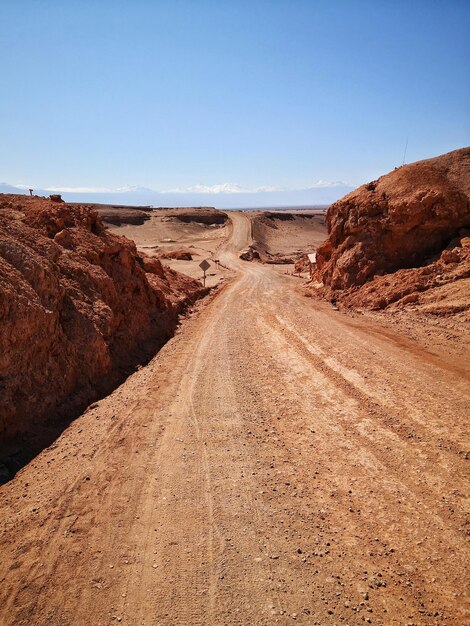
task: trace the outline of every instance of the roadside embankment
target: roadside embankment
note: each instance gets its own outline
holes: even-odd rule
[[[83,206],[54,202],[49,199],[16,195],[0,195],[0,458],[12,473],[30,455],[51,441],[60,423],[63,427],[90,403],[108,393],[119,384],[136,365],[146,362],[165,341],[173,335],[180,313],[186,304],[206,293],[200,283],[163,266],[159,260],[138,252],[134,243],[107,230],[95,211]]]
[[[323,212],[318,210],[289,212],[281,210],[277,211],[264,211],[252,216],[252,225],[253,245],[244,253],[246,260],[259,259],[263,262],[270,264],[292,264],[313,250],[324,241],[326,234],[325,218]]]
[[[446,294],[440,287],[469,277],[468,240],[470,225],[470,148],[464,148],[441,156],[401,167],[375,181],[362,186],[331,206],[327,213],[328,239],[318,248],[316,278],[322,285],[321,294],[332,300],[340,301],[347,305],[381,309],[400,301],[404,304],[421,301],[420,293],[436,288],[435,297],[440,301]],[[461,288],[468,290],[468,285],[461,283]]]

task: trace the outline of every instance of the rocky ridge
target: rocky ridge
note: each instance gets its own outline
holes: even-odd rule
[[[206,293],[199,282],[163,267],[159,260],[137,252],[135,244],[126,238],[112,234],[106,229],[95,211],[83,206],[55,203],[49,199],[0,194],[0,452],[25,438],[39,440],[50,422],[73,417],[91,402],[107,393],[123,380],[132,367],[149,359],[173,333],[180,313],[185,305]]]
[[[331,206],[327,213],[328,239],[317,249],[317,266],[315,277],[322,284],[316,293],[349,306],[379,309],[398,303],[402,305],[424,301],[421,294],[434,289],[440,291],[432,297],[440,301],[442,312],[469,307],[470,251],[470,148],[464,148],[441,156],[401,167],[371,183],[362,186]],[[446,305],[443,301],[452,291],[452,303]],[[450,289],[448,285],[457,281],[459,286]],[[456,294],[457,289],[463,289],[465,293]]]
[[[173,213],[168,213],[168,218],[173,218],[184,223],[189,223],[193,222],[209,226],[224,225],[230,217],[224,212],[211,207],[192,207],[194,208],[180,209],[175,209]]]

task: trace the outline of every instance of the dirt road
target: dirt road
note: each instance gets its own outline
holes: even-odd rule
[[[469,405],[468,378],[457,364],[427,353],[415,344],[302,297],[296,279],[259,264],[240,261],[235,253],[250,240],[250,222],[241,214],[234,214],[232,237],[218,257],[236,272],[221,293],[184,323],[181,330],[148,365],[76,421],[64,434],[0,491],[0,624],[7,625],[97,626],[118,623],[140,626],[398,624],[470,624],[468,597],[468,434],[466,416]]]

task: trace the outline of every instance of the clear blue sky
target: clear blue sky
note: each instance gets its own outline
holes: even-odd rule
[[[162,190],[231,182],[249,190],[265,186],[301,189],[321,180],[359,184],[386,172],[402,161],[406,136],[409,140],[407,162],[432,156],[470,144],[470,2],[455,0],[304,1],[300,0],[190,0],[93,0],[0,0],[0,181],[46,187],[117,187],[133,185]]]

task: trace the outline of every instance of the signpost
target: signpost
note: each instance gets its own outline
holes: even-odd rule
[[[208,268],[209,270],[210,264],[205,258],[199,265],[199,267],[204,271],[203,284],[205,288],[206,278],[206,272]]]
[[[309,254],[308,253],[308,258],[310,263],[312,264],[316,263],[316,252],[314,252]]]
[[[310,278],[312,278],[313,270],[313,266],[316,262],[316,252],[314,252],[307,255],[308,256],[309,264],[309,268]]]

